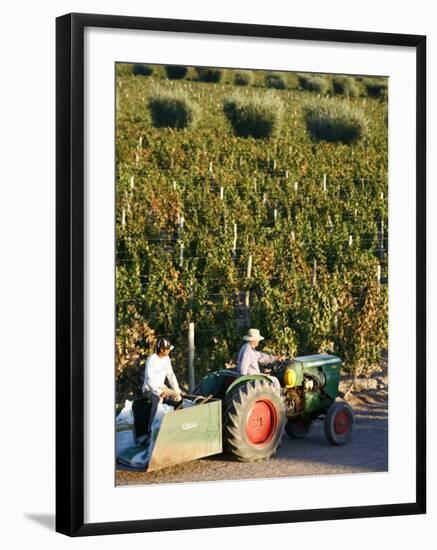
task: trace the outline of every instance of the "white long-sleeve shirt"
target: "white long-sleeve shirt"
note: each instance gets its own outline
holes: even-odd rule
[[[151,391],[157,395],[160,395],[164,389],[165,385],[165,379],[167,379],[171,388],[176,392],[180,393],[178,382],[172,368],[170,356],[160,357],[154,352],[146,361],[144,375],[144,382],[142,387],[142,391]]]
[[[278,358],[276,356],[257,351],[247,342],[240,350],[238,358],[237,368],[239,375],[256,374],[260,373],[259,364],[267,364],[275,362]]]

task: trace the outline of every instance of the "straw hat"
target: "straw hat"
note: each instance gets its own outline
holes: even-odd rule
[[[243,336],[244,341],[260,341],[264,339],[264,337],[260,335],[260,331],[257,329],[251,328],[250,330],[249,328],[247,335]]]

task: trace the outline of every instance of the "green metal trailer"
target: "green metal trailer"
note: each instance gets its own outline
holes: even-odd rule
[[[151,471],[208,456],[222,453],[222,435],[221,400],[214,400],[206,403],[195,404],[184,409],[179,409],[164,415],[148,466],[148,471]]]
[[[147,471],[149,472],[222,452],[222,419],[221,400],[211,398],[207,399],[193,395],[191,400],[184,399],[180,407],[164,415],[156,437],[153,441],[153,450],[148,458]],[[135,436],[139,438],[146,435],[151,406],[150,402],[144,398],[134,399],[133,407]],[[124,451],[117,457],[119,462],[129,465],[132,457],[141,452],[148,450],[140,444]],[[189,406],[183,407],[184,403]]]

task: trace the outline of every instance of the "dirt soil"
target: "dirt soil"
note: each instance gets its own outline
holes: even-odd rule
[[[388,385],[386,363],[370,382],[364,379],[355,381],[355,390],[347,395],[347,400],[354,410],[355,418],[353,433],[350,441],[345,446],[332,446],[325,437],[323,420],[315,420],[306,439],[291,439],[285,434],[280,448],[276,456],[268,460],[255,463],[240,463],[221,454],[149,473],[134,471],[119,465],[116,474],[116,485],[144,485],[149,484],[265,478],[273,478],[297,476],[341,474],[372,472],[384,472],[388,470]],[[351,379],[343,376],[339,390],[345,393],[351,384]]]

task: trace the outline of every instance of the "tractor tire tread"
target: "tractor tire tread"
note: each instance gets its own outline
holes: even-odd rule
[[[284,432],[285,419],[283,402],[272,386],[267,381],[259,380],[254,380],[239,387],[228,396],[225,401],[224,424],[224,448],[226,452],[239,460],[243,462],[255,462],[269,458],[276,453],[281,443]],[[272,444],[268,445],[261,450],[254,448],[247,444],[243,436],[241,421],[245,406],[258,396],[264,396],[269,397],[276,407],[278,416],[278,429],[272,440]]]

